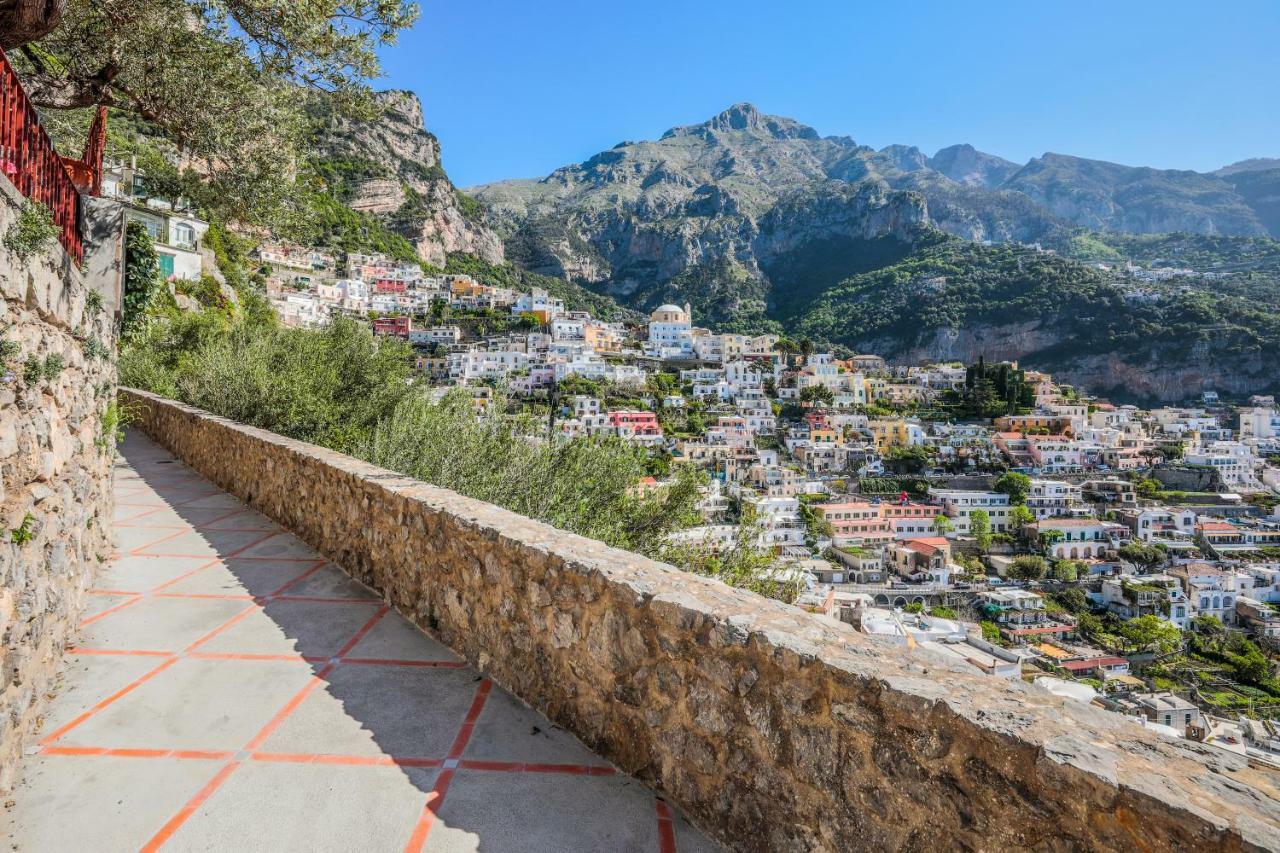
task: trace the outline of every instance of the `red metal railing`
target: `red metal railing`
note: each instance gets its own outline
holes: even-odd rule
[[[0,169],[24,196],[48,207],[60,232],[60,242],[77,264],[83,260],[83,247],[80,228],[81,198],[70,171],[55,150],[43,128],[39,124],[38,117],[6,56],[0,50]],[[101,166],[98,158],[96,171],[100,182]],[[101,124],[105,132],[105,115]],[[95,143],[91,132],[90,145]]]

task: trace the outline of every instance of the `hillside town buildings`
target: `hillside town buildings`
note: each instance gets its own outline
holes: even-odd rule
[[[863,631],[936,649],[991,676],[1012,677],[1032,666],[1064,684],[1099,683],[1109,708],[1153,720],[1181,715],[1181,698],[1152,699],[1122,649],[1097,645],[1081,619],[1106,619],[1113,633],[1132,620],[1152,618],[1184,632],[1207,619],[1265,642],[1280,639],[1280,417],[1274,400],[1256,397],[1236,410],[1219,403],[1148,410],[1083,397],[1042,372],[1022,371],[1035,405],[989,420],[956,416],[951,409],[962,394],[971,368],[958,364],[892,365],[874,354],[797,353],[774,335],[721,334],[695,325],[690,305],[664,304],[639,321],[598,318],[541,289],[516,292],[464,275],[424,275],[418,266],[368,254],[338,259],[284,246],[260,247],[274,305],[285,324],[320,328],[341,315],[367,320],[376,334],[406,341],[423,382],[466,390],[479,410],[494,412],[495,405],[549,407],[550,440],[624,440],[665,466],[691,466],[705,472],[708,484],[698,506],[705,523],[675,535],[679,541],[714,549],[733,548],[745,530],[754,546],[775,556],[777,577],[800,584],[799,605]],[[1065,588],[1080,590],[1085,611],[1065,611],[1056,603]],[[996,486],[1003,471],[1025,476],[1017,493]],[[634,487],[644,494],[664,487],[660,475]]]

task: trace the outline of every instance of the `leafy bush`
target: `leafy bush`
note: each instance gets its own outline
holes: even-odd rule
[[[96,336],[91,336],[83,343],[83,351],[86,358],[92,361],[97,360],[105,360],[111,357],[111,350]]]
[[[1008,571],[1010,577],[1023,580],[1038,580],[1044,577],[1048,569],[1047,560],[1038,556],[1019,556],[1012,561]]]
[[[23,373],[23,378],[24,384],[30,387],[38,385],[43,377],[43,363],[39,358],[34,355],[29,355],[25,363]]]
[[[63,357],[60,353],[49,353],[42,364],[41,371],[43,378],[48,381],[52,381],[60,375],[65,366],[65,361]]]
[[[19,342],[5,338],[0,338],[0,363],[5,363],[16,357],[21,351],[21,345]]]
[[[11,225],[4,238],[4,246],[19,258],[25,260],[44,251],[58,235],[60,230],[53,220],[52,213],[46,206],[35,200],[27,199],[23,203],[17,220]]]
[[[144,332],[124,348],[120,364],[121,382],[167,395],[225,416],[291,437],[350,452],[365,442],[380,419],[388,416],[407,393],[411,370],[409,345],[393,339],[375,339],[368,328],[343,317],[322,331],[282,328],[272,323],[211,313],[191,314],[167,311],[147,324]]]
[[[30,513],[26,513],[19,527],[10,530],[10,541],[15,544],[21,546],[30,542],[34,537],[34,533],[33,526],[35,522],[35,517]]]
[[[135,333],[154,315],[168,293],[160,274],[159,260],[152,240],[142,223],[128,222],[126,230],[125,255],[125,275],[122,314],[121,338],[126,338]]]

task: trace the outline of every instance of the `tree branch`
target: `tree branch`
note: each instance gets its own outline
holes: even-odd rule
[[[24,44],[38,40],[56,28],[61,20],[66,0],[0,0],[0,47],[7,51]]]
[[[112,89],[112,82],[120,70],[113,65],[108,65],[91,77],[69,77],[39,72],[23,75],[22,82],[32,103],[39,107],[55,109],[66,109],[102,105],[112,106],[116,104]]]

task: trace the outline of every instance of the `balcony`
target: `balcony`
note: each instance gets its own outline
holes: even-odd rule
[[[121,558],[107,571],[88,618],[78,662],[8,815],[26,849],[192,849],[711,850],[715,841],[742,850],[882,850],[934,846],[1020,850],[1051,834],[1064,849],[1280,848],[1280,801],[1275,778],[1241,756],[1206,754],[1147,732],[1132,722],[1022,684],[975,674],[927,650],[904,650],[810,615],[313,446],[252,429],[153,396],[128,392],[151,444],[131,436],[117,496]]]

